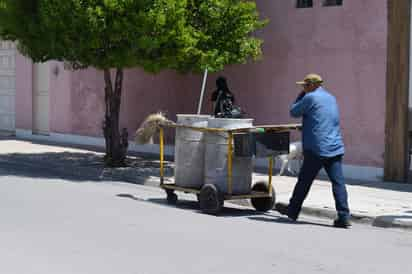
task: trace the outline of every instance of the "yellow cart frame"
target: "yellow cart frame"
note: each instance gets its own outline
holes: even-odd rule
[[[273,156],[268,157],[269,162],[268,175],[268,191],[252,191],[248,194],[238,195],[233,195],[232,192],[233,181],[232,177],[233,169],[234,135],[235,133],[248,132],[255,130],[258,128],[263,129],[266,131],[285,132],[293,130],[297,130],[301,128],[301,124],[263,125],[249,128],[233,129],[213,128],[197,127],[175,124],[167,125],[160,126],[159,132],[160,146],[160,187],[168,191],[179,191],[187,193],[200,194],[201,189],[182,187],[173,184],[164,182],[164,129],[165,127],[189,129],[202,132],[219,133],[228,133],[228,139],[227,170],[228,168],[227,181],[228,193],[224,195],[224,200],[245,199],[272,197],[272,185],[273,165],[274,161]]]

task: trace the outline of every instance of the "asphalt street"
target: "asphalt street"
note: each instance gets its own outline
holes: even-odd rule
[[[330,220],[304,216],[299,223],[290,223],[273,211],[265,214],[258,214],[250,208],[227,203],[221,216],[211,216],[200,213],[194,198],[190,195],[180,195],[178,206],[170,206],[165,203],[165,194],[158,188],[111,181],[104,182],[37,178],[4,175],[0,175],[0,273],[14,274],[33,273],[43,274],[60,273],[93,274],[134,273],[138,274],[205,273],[360,273],[411,273],[412,232],[394,229],[382,229],[356,223],[351,230],[337,229],[330,226]]]

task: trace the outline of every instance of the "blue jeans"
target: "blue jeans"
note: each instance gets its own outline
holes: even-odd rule
[[[348,197],[342,170],[342,155],[331,157],[321,157],[316,155],[309,151],[304,151],[304,161],[298,177],[298,181],[294,189],[288,208],[288,215],[290,218],[297,219],[301,210],[304,201],[312,185],[313,181],[322,167],[323,167],[332,183],[332,189],[335,202],[335,206],[338,214],[338,218],[342,220],[349,220],[350,214],[348,204]]]

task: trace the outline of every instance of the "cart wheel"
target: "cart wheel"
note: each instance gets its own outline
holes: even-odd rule
[[[166,189],[167,198],[167,202],[170,204],[174,204],[173,205],[177,203],[178,198],[176,194],[175,195],[174,190],[168,189]]]
[[[220,211],[223,206],[224,202],[224,197],[223,195],[215,185],[211,184],[206,184],[201,187],[200,193],[198,197],[200,206],[200,208],[204,213],[211,214],[215,215],[216,214]]]
[[[265,212],[272,209],[275,203],[275,192],[272,186],[272,197],[267,197],[251,198],[251,202],[253,206],[257,211],[261,212]],[[252,191],[261,191],[268,192],[268,183],[264,182],[258,182],[252,186]]]

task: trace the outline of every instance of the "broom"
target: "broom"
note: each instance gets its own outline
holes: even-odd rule
[[[137,130],[135,134],[135,142],[139,144],[144,144],[153,143],[153,136],[154,136],[161,125],[171,125],[176,124],[172,121],[167,119],[163,113],[162,112],[158,112],[158,113],[151,114],[145,119]]]

